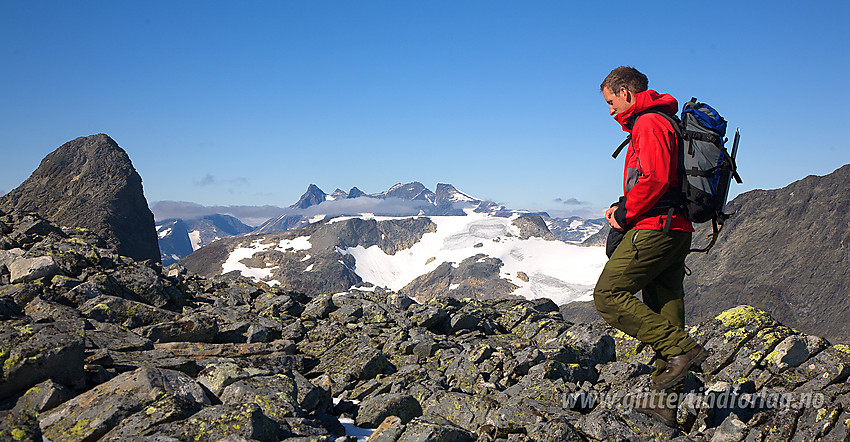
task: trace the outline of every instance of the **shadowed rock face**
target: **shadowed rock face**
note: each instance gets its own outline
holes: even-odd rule
[[[714,248],[708,254],[692,253],[687,262],[693,274],[685,279],[687,321],[693,323],[705,320],[733,306],[747,304],[763,309],[788,326],[814,333],[831,340],[844,341],[850,338],[850,280],[847,276],[850,271],[850,209],[850,194],[846,189],[850,174],[850,165],[846,165],[825,176],[809,176],[780,189],[751,191],[740,195],[728,204],[727,212],[735,214],[727,221]],[[699,226],[694,236],[694,246],[708,243],[703,238],[711,232],[710,222]]]
[[[36,171],[16,189],[0,198],[0,207],[10,210],[14,209],[35,212],[59,225],[86,228],[96,233],[120,254],[140,260],[149,259],[160,261],[160,256],[153,217],[143,193],[141,177],[134,168],[126,152],[105,134],[98,134],[69,141],[44,158]]]

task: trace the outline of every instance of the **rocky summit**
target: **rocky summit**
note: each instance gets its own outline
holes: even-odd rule
[[[153,215],[148,207],[143,191],[141,178],[134,168],[126,152],[106,134],[98,134],[69,141],[45,157],[38,168],[17,188],[0,198],[0,207],[8,211],[15,209],[34,212],[60,225],[90,229],[123,255],[142,260],[146,259],[159,260],[160,255]]]
[[[649,386],[653,351],[605,325],[566,321],[551,300],[474,300],[436,297],[421,305],[403,294],[375,289],[308,296],[242,278],[200,277],[177,265],[164,268],[155,261],[126,258],[89,230],[55,226],[32,212],[0,212],[0,440],[99,441],[355,441],[354,426],[374,430],[369,441],[681,441],[846,440],[850,431],[850,348],[786,327],[763,311],[741,304],[690,329],[691,335],[712,352],[699,371],[687,376],[675,428],[632,410],[634,395]]]

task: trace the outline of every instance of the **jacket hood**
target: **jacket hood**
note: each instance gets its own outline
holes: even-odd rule
[[[660,94],[650,89],[645,91],[635,94],[635,103],[626,111],[614,116],[615,120],[620,123],[624,131],[630,132],[634,122],[635,116],[648,110],[654,110],[671,115],[676,115],[678,108],[678,102],[671,94]]]

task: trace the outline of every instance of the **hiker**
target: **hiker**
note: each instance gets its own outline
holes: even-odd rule
[[[654,390],[659,393],[681,391],[684,378],[691,367],[701,364],[709,353],[684,330],[684,292],[685,258],[690,247],[693,225],[684,215],[670,209],[678,185],[679,137],[668,119],[655,112],[661,112],[675,117],[679,104],[674,97],[648,89],[647,77],[634,68],[622,66],[611,71],[602,83],[600,89],[613,117],[631,137],[625,161],[624,195],[604,213],[609,224],[619,244],[609,244],[609,258],[594,289],[593,297],[597,310],[607,323],[653,348],[656,353],[656,369],[652,375]],[[636,404],[635,409],[658,418],[669,426],[676,426],[676,404],[653,402]],[[642,301],[633,295],[642,290]]]

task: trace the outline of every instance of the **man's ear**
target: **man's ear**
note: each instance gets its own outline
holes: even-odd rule
[[[633,94],[631,92],[627,87],[623,86],[622,88],[621,86],[620,92],[626,101],[628,103],[632,103],[634,100]]]

